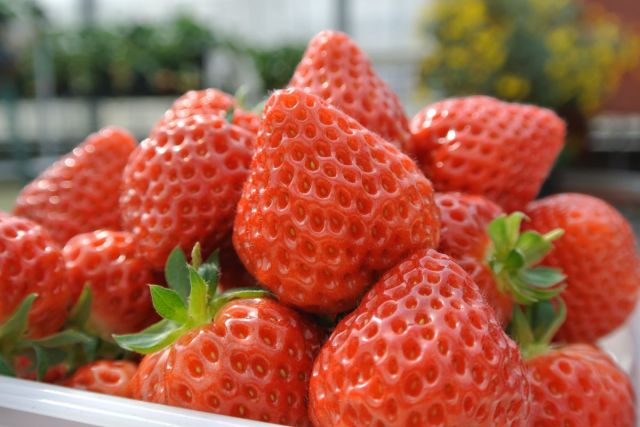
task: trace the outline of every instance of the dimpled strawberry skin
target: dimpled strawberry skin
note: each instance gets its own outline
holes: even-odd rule
[[[274,93],[267,103],[251,172],[238,207],[233,237],[235,249],[249,272],[287,304],[309,311],[323,313],[338,313],[354,307],[377,273],[383,271],[417,248],[434,247],[438,244],[439,222],[431,185],[411,160],[396,148],[314,95],[293,88]]]
[[[365,296],[357,309],[340,322],[316,359],[310,386],[310,417],[316,426],[425,426],[429,425],[489,427],[500,426],[525,426],[529,410],[528,403],[529,388],[524,365],[516,345],[504,333],[470,277],[449,257],[431,249],[418,251],[387,272]]]
[[[259,117],[257,114],[240,109],[234,97],[217,89],[209,88],[209,89],[189,91],[177,99],[169,110],[166,112],[161,120],[160,125],[179,118],[185,118],[191,115],[198,114],[205,114],[216,115],[224,118],[230,109],[234,108],[232,123],[241,127],[255,134],[258,130],[259,122]]]
[[[137,254],[138,245],[134,235],[127,232],[99,230],[94,232],[78,235],[71,239],[63,249],[70,289],[77,297],[87,282],[91,285],[93,300],[91,314],[91,324],[104,335],[131,333],[137,332],[157,319],[151,301],[148,285],[155,282],[155,277],[149,264]]]
[[[530,427],[635,427],[634,391],[629,377],[602,351],[590,345],[574,344],[551,351],[527,361],[532,391],[532,409],[530,423]]]
[[[426,175],[431,179],[436,190],[440,192],[455,191],[483,195],[501,206],[508,212],[523,209],[538,193],[564,143],[565,123],[550,110],[528,105],[509,103],[485,96],[470,96],[472,97],[447,99],[425,107],[412,119],[410,126],[416,157]]]
[[[355,43],[344,33],[333,31],[323,31],[312,39],[290,82],[290,87],[302,89],[308,88],[312,92],[355,119],[365,127],[379,135],[384,139],[409,153],[410,149],[407,145],[410,141],[408,121],[400,101],[387,85],[374,71],[370,61]]]
[[[106,128],[91,135],[70,153],[52,165],[21,191],[16,202],[15,214],[31,219],[46,228],[59,245],[64,245],[72,236],[102,228],[109,229],[120,229],[121,225],[118,201],[121,189],[121,177],[129,156],[135,147],[136,141],[128,132],[117,128]]]
[[[472,278],[489,304],[494,308],[498,321],[503,325],[507,325],[511,317],[513,302],[509,295],[500,291],[492,273],[485,261],[491,242],[487,232],[487,227],[491,221],[504,213],[500,207],[485,197],[454,192],[452,193],[436,193],[435,200],[440,212],[441,224],[439,251],[453,257],[456,261]]]
[[[123,397],[132,397],[130,382],[136,371],[137,366],[134,362],[126,361],[101,360],[81,367],[63,384],[69,387],[116,396]]]
[[[124,190],[120,202],[125,228],[138,236],[140,252],[156,269],[162,269],[169,254],[177,244],[188,253],[196,242],[200,242],[205,256],[217,247],[231,231],[236,205],[249,170],[255,137],[245,129],[229,124],[221,117],[195,115],[182,119],[178,119],[156,128],[149,139],[144,140],[132,155],[124,174]]]
[[[35,292],[40,296],[34,301],[29,317],[29,337],[38,338],[57,332],[67,318],[68,311],[72,303],[65,278],[65,268],[60,249],[46,230],[29,220],[17,217],[6,216],[0,219],[0,296],[0,323],[7,319],[26,296]]]
[[[187,332],[171,348],[165,369],[166,404],[244,418],[295,426],[309,425],[307,413],[307,389],[314,357],[321,344],[321,335],[318,329],[294,311],[269,298],[237,300],[227,304],[216,316],[213,323]]]
[[[145,356],[140,363],[136,372],[131,381],[131,385],[132,397],[136,399],[146,401],[164,404],[166,403],[165,373],[167,360],[170,352],[170,348],[166,348],[156,352]]]
[[[592,342],[621,326],[631,314],[637,302],[640,283],[640,258],[632,228],[625,218],[606,202],[588,195],[565,193],[544,198],[531,203],[524,212],[532,219],[524,224],[526,228],[544,233],[556,228],[564,229],[564,235],[554,243],[554,249],[541,263],[562,269],[565,275],[567,288],[562,295],[567,307],[567,319],[556,336],[557,340],[571,342]]]

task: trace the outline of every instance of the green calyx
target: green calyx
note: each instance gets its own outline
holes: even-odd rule
[[[210,323],[221,308],[231,300],[243,298],[255,298],[269,296],[267,291],[260,289],[236,289],[220,294],[216,293],[219,274],[218,252],[214,252],[203,264],[200,245],[196,243],[191,254],[191,264],[187,263],[185,255],[179,247],[175,248],[170,255],[165,266],[165,276],[169,288],[150,284],[150,289],[153,306],[162,319],[155,324],[136,334],[114,335],[114,339],[122,348],[144,354],[153,353],[170,345],[188,330]]]
[[[486,258],[486,262],[495,277],[497,285],[500,291],[510,295],[516,303],[527,305],[535,302],[549,300],[559,295],[565,287],[562,283],[565,277],[561,270],[537,265],[553,248],[552,242],[563,235],[563,230],[557,229],[545,234],[529,230],[521,233],[520,228],[522,220],[526,218],[522,212],[516,212],[509,215],[503,215],[493,220],[489,225],[487,231],[492,242]]]
[[[560,296],[551,301],[541,301],[525,306],[514,306],[513,314],[509,329],[510,336],[517,342],[520,348],[522,356],[526,360],[547,352],[552,348],[551,341],[566,319],[566,306]]]

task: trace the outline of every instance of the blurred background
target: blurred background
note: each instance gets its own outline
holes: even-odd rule
[[[216,87],[233,94],[245,84],[249,104],[260,101],[269,90],[286,85],[309,40],[316,32],[330,28],[347,31],[370,56],[377,71],[401,97],[409,116],[428,103],[443,97],[483,93],[508,100],[539,104],[556,110],[569,124],[569,141],[544,192],[577,191],[594,194],[615,203],[640,229],[640,3],[636,0],[323,0],[156,0],[150,3],[125,0],[0,0],[0,209],[10,209],[19,188],[59,156],[81,142],[86,135],[106,125],[122,125],[142,140],[173,99],[189,89]]]

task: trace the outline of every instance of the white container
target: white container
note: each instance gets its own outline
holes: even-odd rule
[[[63,387],[4,377],[0,377],[0,427],[76,427],[85,426],[130,427],[144,426],[155,427],[210,427],[214,426],[227,427],[247,427],[274,426],[270,424],[211,414],[71,389]],[[601,341],[602,347],[614,357],[623,369],[631,374],[636,390],[640,390],[640,307],[627,326],[617,331]]]

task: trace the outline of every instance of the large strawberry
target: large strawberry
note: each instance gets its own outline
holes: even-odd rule
[[[283,301],[309,311],[321,313],[337,313],[353,308],[359,298],[373,282],[375,276],[415,249],[437,246],[439,230],[438,215],[430,182],[423,176],[412,161],[394,146],[363,127],[357,122],[312,94],[296,89],[275,92],[267,102],[250,175],[239,203],[233,235],[234,246],[249,272]]]
[[[78,389],[122,397],[132,397],[131,388],[131,379],[135,375],[137,368],[136,363],[129,361],[100,360],[80,367],[72,376],[63,382],[65,386]]]
[[[256,136],[242,128],[228,123],[223,118],[213,115],[195,115],[160,124],[152,133],[133,153],[124,173],[124,190],[120,201],[124,226],[138,237],[140,253],[157,269],[161,269],[172,249],[177,245],[188,249],[199,241],[207,254],[217,247],[231,231],[236,205],[248,172]]]
[[[137,254],[138,246],[135,236],[129,232],[101,230],[75,236],[63,248],[69,287],[77,297],[86,283],[92,287],[92,303],[90,319],[90,327],[103,337],[110,337],[114,333],[130,333],[139,331],[157,319],[152,306],[148,288],[148,284],[155,282],[155,277],[149,264]]]
[[[507,325],[511,317],[514,301],[524,304],[541,300],[546,300],[556,296],[562,287],[557,285],[565,278],[560,271],[544,267],[534,267],[552,248],[551,242],[562,234],[561,230],[554,230],[544,235],[531,231],[520,233],[520,227],[523,217],[522,213],[514,213],[509,216],[504,215],[502,209],[485,197],[460,193],[436,193],[435,200],[439,208],[441,219],[441,237],[439,250],[455,259],[469,274],[480,289],[483,295],[496,312],[496,316],[501,324]]]
[[[457,191],[482,195],[497,203],[507,211],[522,210],[538,193],[564,143],[565,124],[556,114],[549,110],[533,106],[505,102],[485,96],[449,99],[427,106],[414,117],[410,124],[415,154],[425,173],[432,181],[437,191]]]
[[[232,123],[248,130],[255,134],[258,130],[259,122],[259,116],[254,113],[246,111],[239,107],[237,100],[232,96],[214,88],[210,88],[197,91],[193,90],[186,93],[177,99],[169,110],[163,116],[160,123],[165,123],[173,120],[177,118],[184,118],[196,114],[201,114],[217,115],[224,118],[230,113],[233,113]]]
[[[321,344],[322,334],[309,320],[265,295],[263,290],[237,290],[216,295],[217,265],[199,265],[200,256],[197,249],[192,256],[193,266],[170,265],[176,260],[175,252],[170,258],[167,279],[172,289],[152,287],[153,305],[165,319],[137,335],[116,336],[117,341],[126,348],[149,354],[141,364],[142,373],[133,380],[133,394],[152,401],[204,411],[290,425],[308,425],[307,410],[307,390],[314,356]]]
[[[57,332],[63,324],[73,303],[66,281],[64,261],[60,249],[45,229],[29,220],[17,217],[7,216],[0,219],[0,323],[6,320],[18,307],[29,294],[36,293],[37,297],[33,300],[28,321],[28,335],[32,338],[39,338]]]
[[[516,309],[511,327],[511,332],[518,342],[525,358],[531,385],[531,398],[532,408],[529,425],[535,427],[563,427],[567,426],[612,427],[635,427],[635,409],[633,388],[629,378],[613,360],[597,347],[586,344],[571,344],[564,346],[550,345],[552,339],[565,320],[566,310],[563,301],[543,302]]]
[[[632,228],[625,218],[609,204],[592,196],[570,193],[550,196],[531,203],[524,212],[532,219],[524,226],[543,233],[556,228],[564,228],[565,234],[555,245],[555,249],[543,260],[544,264],[562,269],[566,276],[567,290],[562,294],[567,306],[567,320],[558,333],[558,340],[572,342],[592,342],[621,326],[632,312],[637,301],[640,287],[640,260]]]
[[[525,426],[529,409],[529,387],[524,366],[516,346],[505,334],[470,277],[449,257],[430,249],[418,251],[387,272],[365,296],[357,309],[340,322],[316,359],[310,386],[310,417],[316,426],[472,426],[476,427]]]
[[[398,147],[410,153],[411,149],[408,145],[411,141],[408,126],[408,121],[400,101],[387,85],[375,72],[369,60],[356,44],[344,33],[333,31],[323,31],[315,36],[310,42],[305,53],[290,82],[290,86],[301,89],[308,89],[338,109],[357,120],[362,125]]]
[[[64,245],[74,235],[102,228],[119,229],[121,225],[118,204],[121,188],[121,176],[129,157],[135,146],[135,139],[124,130],[116,128],[105,128],[89,137],[69,154],[52,165],[21,191],[16,203],[15,214],[31,219],[46,228],[60,245]]]

